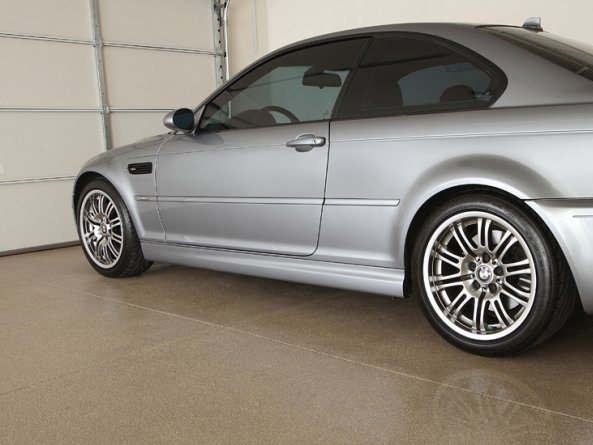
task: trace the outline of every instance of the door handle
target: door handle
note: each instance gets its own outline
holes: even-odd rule
[[[319,137],[312,134],[301,134],[297,138],[286,143],[287,147],[295,148],[296,151],[301,152],[306,152],[311,150],[312,148],[324,146],[326,142],[326,137]]]

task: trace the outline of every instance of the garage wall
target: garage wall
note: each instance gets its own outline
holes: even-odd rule
[[[352,28],[392,23],[417,22],[452,22],[520,24],[529,16],[542,16],[544,30],[593,44],[593,28],[590,23],[593,16],[593,2],[589,0],[573,0],[564,3],[557,0],[501,0],[488,2],[472,0],[310,0],[232,0],[229,15],[229,33],[231,72],[236,72],[263,54],[293,42],[321,34]],[[250,24],[254,16],[257,22],[258,45],[253,45],[253,28]],[[257,13],[253,15],[252,4]]]
[[[116,146],[166,131],[162,125],[162,118],[166,111],[182,106],[195,106],[216,86],[218,73],[215,59],[212,0],[97,0],[97,9],[104,46],[102,50],[106,97],[103,104],[99,92],[90,0],[29,0],[20,2],[0,1],[0,145],[0,252],[74,241],[76,237],[70,202],[74,176],[86,160],[106,149],[102,120],[102,105],[111,111],[105,115],[110,145]]]

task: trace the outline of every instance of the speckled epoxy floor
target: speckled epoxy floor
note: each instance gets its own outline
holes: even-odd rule
[[[391,300],[386,297],[159,264],[140,277],[116,280],[100,277],[86,262],[79,247],[0,258],[0,443],[417,443],[421,444],[500,443],[593,444],[593,318],[577,315],[556,338],[518,357],[491,359],[473,356],[455,349],[440,338],[424,320],[416,300]]]

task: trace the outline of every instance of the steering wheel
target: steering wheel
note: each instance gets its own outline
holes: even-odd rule
[[[285,116],[289,119],[291,123],[297,123],[301,121],[293,114],[293,113],[286,109],[282,107],[273,105],[268,105],[270,106],[266,106],[259,110],[261,112],[277,112]]]

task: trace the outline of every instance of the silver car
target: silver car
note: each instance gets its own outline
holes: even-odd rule
[[[172,132],[101,154],[86,163],[75,182],[73,201],[80,240],[91,266],[107,277],[139,275],[157,261],[396,296],[418,295],[430,323],[448,341],[468,351],[489,356],[517,353],[540,343],[560,329],[580,302],[588,314],[593,311],[593,48],[543,32],[538,20],[529,20],[523,27],[450,24],[403,24],[360,29],[313,38],[275,51],[241,72],[194,109],[178,109],[164,118]]]

